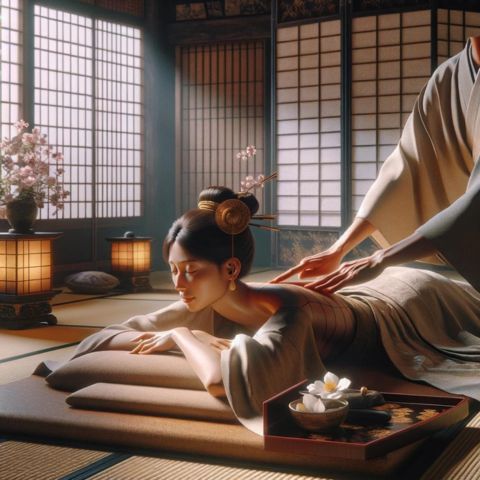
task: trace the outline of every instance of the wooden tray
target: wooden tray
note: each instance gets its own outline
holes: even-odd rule
[[[288,407],[289,402],[300,397],[299,391],[309,383],[305,381],[294,386],[264,402],[263,408],[264,418],[264,446],[266,450],[351,459],[367,459],[379,456],[428,436],[439,430],[446,428],[466,418],[469,412],[467,397],[398,394],[381,392],[387,404],[373,408],[383,410],[388,409],[392,414],[392,420],[385,426],[367,426],[344,423],[339,427],[327,433],[313,433],[305,431],[296,425],[290,415]]]

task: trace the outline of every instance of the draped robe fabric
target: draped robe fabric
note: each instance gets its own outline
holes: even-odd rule
[[[326,371],[322,357],[334,346],[339,352],[349,348],[352,336],[344,333],[356,328],[352,305],[342,296],[327,297],[297,286],[289,285],[267,285],[258,288],[267,289],[282,298],[282,307],[256,332],[248,334],[232,322],[220,316],[209,307],[199,312],[190,313],[182,302],[177,302],[157,312],[134,317],[121,324],[110,326],[88,337],[79,344],[72,358],[107,348],[113,338],[125,332],[138,331],[163,331],[179,326],[186,326],[191,329],[200,329],[215,335],[233,339],[231,348],[222,352],[221,361],[222,377],[230,404],[237,417],[254,432],[262,435],[262,403],[271,396],[307,378],[322,378]],[[374,318],[369,318],[369,325],[362,329],[360,334],[366,336],[360,342],[359,350],[364,350],[375,336]]]
[[[433,242],[441,256],[461,273],[476,289],[480,290],[480,199],[480,168],[478,160],[480,156],[480,77],[472,68],[471,44],[469,40],[464,50],[439,66],[421,92],[405,125],[399,144],[384,163],[376,180],[366,195],[356,216],[369,221],[377,230],[373,236],[383,248],[399,241],[416,231]]]
[[[362,365],[378,353],[378,333],[387,354],[401,373],[409,379],[426,382],[444,390],[473,397],[480,401],[480,382],[478,378],[480,363],[480,294],[464,282],[455,282],[435,273],[412,268],[396,267],[387,269],[376,279],[359,286],[343,289],[340,293],[327,297],[300,287],[288,285],[267,285],[263,286],[282,297],[282,307],[255,333],[240,333],[233,323],[217,314],[210,308],[191,314],[180,301],[150,315],[140,315],[120,324],[111,326],[86,338],[78,347],[73,358],[104,348],[113,337],[129,331],[162,331],[179,326],[201,329],[218,336],[233,338],[232,346],[221,353],[222,379],[230,405],[238,419],[248,428],[258,434],[263,434],[261,402],[306,378],[313,380],[322,378],[326,370],[323,355],[333,345],[343,364]],[[351,321],[355,330],[353,340],[349,336],[347,344],[342,333],[348,330]]]

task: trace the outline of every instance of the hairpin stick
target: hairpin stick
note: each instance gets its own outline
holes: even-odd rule
[[[254,215],[251,217],[255,219],[266,220],[274,220],[276,219],[276,215],[270,214],[261,215],[263,214],[259,215]]]
[[[277,178],[278,176],[278,172],[273,172],[273,173],[263,179],[261,183],[263,183],[270,180],[271,179]]]
[[[271,231],[276,231],[276,232],[280,231],[280,229],[275,227],[267,226],[262,225],[254,223],[249,223],[250,226],[252,226],[256,227],[260,229]]]

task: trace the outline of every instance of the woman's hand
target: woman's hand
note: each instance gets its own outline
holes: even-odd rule
[[[192,333],[196,338],[204,344],[209,346],[215,351],[219,353],[223,350],[226,350],[230,348],[232,340],[223,338],[216,337],[204,331],[200,330],[193,330]]]
[[[146,332],[136,337],[131,341],[138,344],[129,352],[133,354],[149,354],[159,352],[164,352],[172,349],[176,347],[176,345],[172,338],[170,331],[164,331],[162,332]]]
[[[330,294],[344,287],[354,284],[366,282],[378,276],[387,266],[383,263],[385,250],[379,250],[372,255],[367,257],[347,262],[341,264],[339,268],[330,274],[319,279],[304,286],[308,289],[322,293]]]
[[[280,283],[297,273],[300,279],[305,278],[323,276],[335,271],[339,266],[344,254],[339,250],[331,248],[312,256],[306,257],[298,264],[270,281],[270,283]]]

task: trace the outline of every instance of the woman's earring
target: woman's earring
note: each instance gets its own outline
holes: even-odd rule
[[[232,278],[229,283],[229,290],[231,291],[235,291],[236,289],[236,284],[234,279]]]

